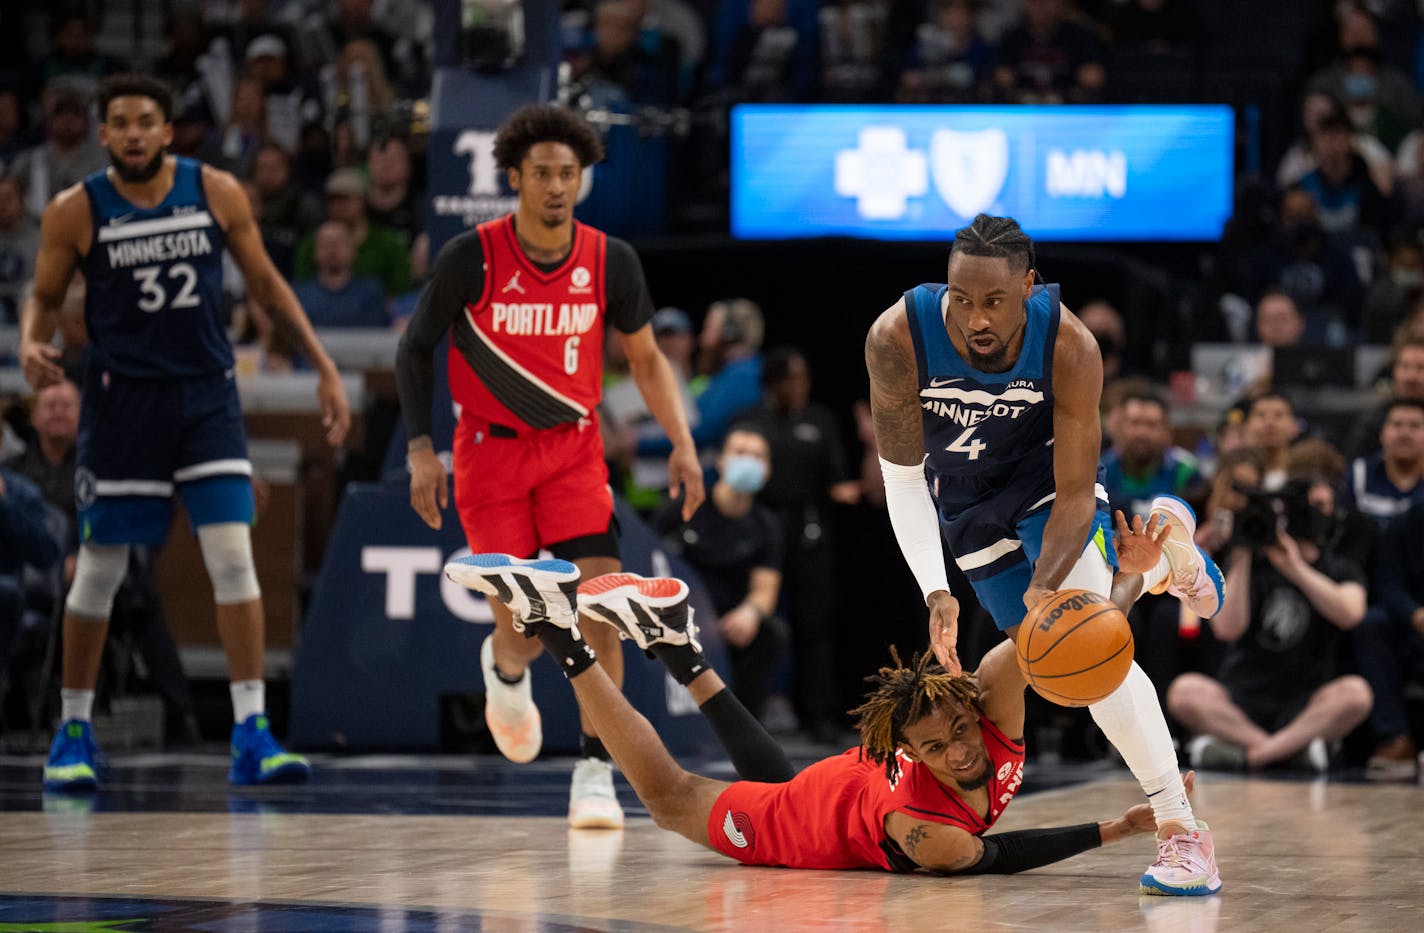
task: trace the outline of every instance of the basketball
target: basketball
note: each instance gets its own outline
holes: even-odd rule
[[[1081,707],[1100,701],[1115,691],[1125,680],[1134,656],[1134,639],[1125,614],[1106,597],[1083,589],[1068,589],[1052,593],[1030,610],[1020,627],[1016,643],[1018,664],[1028,683],[1045,699],[1062,706]]]

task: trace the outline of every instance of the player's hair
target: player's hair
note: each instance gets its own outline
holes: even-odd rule
[[[1021,228],[1016,220],[1010,217],[996,217],[980,213],[974,218],[970,225],[957,231],[951,250],[951,259],[957,254],[1009,259],[1011,264],[1019,263],[1024,270],[1035,269],[1035,256],[1033,242]]]
[[[851,715],[857,716],[863,755],[876,764],[884,765],[888,780],[896,780],[900,769],[895,750],[905,739],[904,728],[931,713],[940,704],[956,704],[971,712],[976,709],[979,697],[979,686],[971,674],[949,675],[938,663],[931,651],[913,654],[908,667],[903,664],[896,649],[893,645],[890,650],[894,666],[881,667],[877,673],[865,679],[875,687],[860,706],[850,711]]]
[[[498,129],[494,143],[494,158],[501,169],[518,168],[531,148],[540,142],[553,142],[568,145],[584,168],[603,160],[604,148],[597,134],[584,120],[566,108],[555,105],[531,105],[520,107]]]
[[[101,121],[107,119],[107,109],[112,100],[118,97],[129,96],[146,97],[154,101],[161,111],[165,122],[171,122],[173,113],[173,102],[172,93],[168,85],[157,78],[137,72],[116,73],[99,81],[97,97],[99,117]]]

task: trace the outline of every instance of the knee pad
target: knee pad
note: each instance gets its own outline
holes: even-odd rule
[[[114,545],[101,545],[85,542],[79,549],[73,581],[65,603],[66,610],[75,615],[96,620],[107,620],[111,612],[116,594],[127,572],[130,548],[128,544]]]
[[[197,530],[201,552],[213,588],[215,601],[219,606],[247,602],[259,598],[261,594],[252,554],[250,527],[244,523],[227,522],[201,526]]]

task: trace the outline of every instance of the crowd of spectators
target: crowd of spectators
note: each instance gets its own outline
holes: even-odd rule
[[[1187,619],[1171,598],[1146,596],[1132,615],[1138,646],[1194,764],[1322,768],[1341,759],[1341,740],[1353,734],[1377,776],[1415,773],[1410,684],[1424,677],[1424,503],[1424,36],[1414,4],[1393,0],[1300,3],[1296,70],[1274,92],[1291,125],[1262,145],[1270,164],[1240,166],[1238,208],[1219,244],[1196,250],[1197,274],[1173,283],[1190,309],[1192,336],[1242,347],[1221,423],[1210,432],[1182,422],[1166,376],[1183,362],[1148,306],[1081,295],[1074,307],[1097,339],[1105,360],[1104,460],[1113,507],[1141,514],[1153,496],[1170,492],[1197,506],[1200,541],[1241,584],[1217,621]],[[599,106],[692,112],[688,144],[725,156],[724,118],[737,101],[960,103],[1081,103],[1192,98],[1223,35],[1223,4],[1207,0],[721,0],[605,0],[564,3],[562,25],[569,79]],[[400,328],[426,275],[424,139],[400,114],[429,92],[433,42],[431,5],[354,0],[239,0],[169,6],[162,53],[137,63],[169,79],[176,91],[174,150],[231,170],[244,182],[269,251],[318,327]],[[668,449],[615,353],[607,359],[606,445],[619,489],[712,581],[719,626],[734,650],[736,686],[764,716],[796,719],[815,737],[829,739],[843,724],[836,677],[845,610],[841,527],[861,528],[884,511],[864,404],[852,414],[816,402],[813,348],[762,350],[771,325],[755,300],[733,296],[696,313],[664,307],[653,328],[679,376],[714,491],[698,527],[666,521],[663,459]],[[92,93],[97,78],[133,63],[100,52],[101,9],[84,5],[27,12],[46,40],[0,62],[0,324],[12,324],[36,253],[38,215],[53,193],[107,162],[95,134]],[[0,527],[34,572],[64,577],[66,548],[36,547],[35,528],[52,478],[65,456],[43,426],[53,399],[14,408],[6,427]],[[1271,372],[1283,350],[1349,348],[1363,342],[1389,346],[1375,409],[1332,421]],[[227,283],[231,332],[262,371],[304,366],[232,272]],[[23,574],[2,565],[0,607],[14,602]],[[672,174],[673,184],[725,185],[725,176],[703,171]],[[67,315],[66,345],[83,344],[82,315]],[[1269,534],[1242,535],[1269,508]],[[709,156],[681,151],[689,165]]]

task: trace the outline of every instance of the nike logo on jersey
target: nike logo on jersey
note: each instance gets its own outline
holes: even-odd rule
[[[518,293],[525,294],[526,290],[519,281],[522,270],[516,270],[508,282],[503,288],[501,292],[503,294],[512,291],[517,291]]]
[[[963,381],[962,378],[957,377],[955,378],[942,379],[936,378],[932,379],[929,388],[938,388]]]

